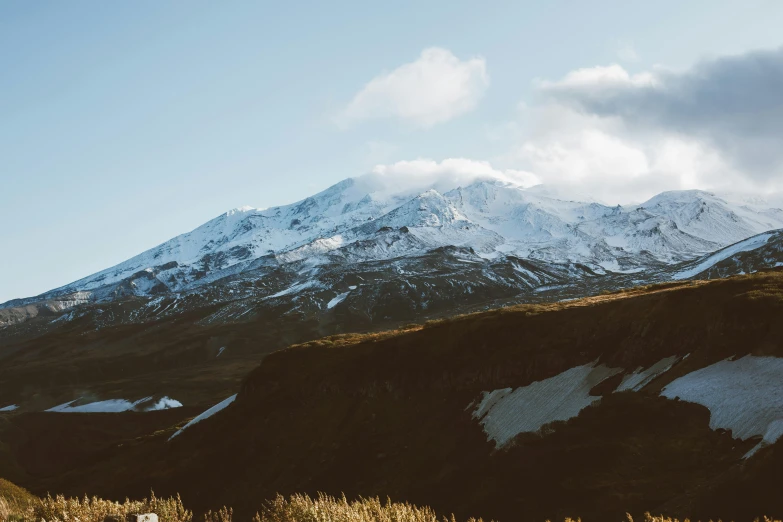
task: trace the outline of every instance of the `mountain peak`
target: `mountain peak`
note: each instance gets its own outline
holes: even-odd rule
[[[697,189],[687,189],[683,190],[678,190],[664,191],[654,196],[645,202],[638,206],[644,208],[664,203],[671,203],[680,204],[700,200],[711,200],[723,202],[723,199],[710,192]]]
[[[637,207],[610,207],[590,201],[568,201],[543,185],[527,188],[491,177],[477,177],[463,185],[422,178],[396,185],[392,175],[373,173],[356,178],[347,178],[310,197],[291,204],[261,210],[248,206],[233,209],[192,230],[115,266],[43,295],[48,296],[83,290],[91,291],[121,283],[145,268],[166,266],[163,276],[170,291],[183,291],[263,263],[259,260],[271,256],[279,260],[301,260],[310,255],[326,256],[337,250],[353,252],[353,258],[371,261],[395,256],[418,255],[423,249],[453,246],[471,247],[487,256],[509,255],[543,259],[552,262],[577,262],[592,266],[616,266],[621,260],[649,256],[657,262],[690,259],[770,229],[783,228],[783,214],[772,209],[731,204],[709,192],[699,190],[665,191]],[[378,230],[404,228],[411,233],[405,243],[369,249],[365,245],[379,241]]]
[[[246,205],[239,207],[233,209],[226,212],[226,216],[233,216],[231,215],[246,213],[258,210],[254,207]]]

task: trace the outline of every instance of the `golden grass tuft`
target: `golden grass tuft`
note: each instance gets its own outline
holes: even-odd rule
[[[644,514],[644,522],[681,522],[679,519],[665,516],[653,516],[648,512]],[[781,522],[780,520],[776,520],[769,518],[765,516],[763,519],[756,518],[754,522]],[[627,522],[634,522],[633,518],[630,514],[626,514]],[[682,522],[691,522],[691,520],[686,517]],[[720,518],[717,522],[721,522]],[[711,519],[709,522],[713,522]]]
[[[129,514],[154,513],[158,515],[160,522],[193,522],[193,513],[185,508],[180,498],[159,499],[152,493],[149,499],[138,501],[126,500],[122,503],[94,498],[66,498],[62,496],[38,498],[0,478],[0,522],[102,522],[113,521],[124,522]],[[260,512],[253,518],[253,522],[457,522],[454,515],[440,518],[431,507],[421,507],[408,503],[393,502],[388,498],[384,503],[377,497],[348,501],[346,497],[337,498],[321,493],[315,499],[300,493],[287,498],[279,494],[274,500],[266,502]],[[233,522],[233,512],[231,508],[224,507],[216,512],[209,511],[204,516],[204,522]],[[680,522],[680,519],[644,513],[644,522]],[[765,517],[754,522],[782,522]],[[580,518],[566,518],[564,522],[581,522]],[[480,519],[471,518],[466,522],[484,522]],[[626,522],[634,522],[633,517],[628,513]],[[692,522],[686,518],[681,522]]]
[[[66,498],[60,495],[53,497],[49,496],[32,501],[25,505],[19,503],[13,504],[4,495],[0,495],[0,522],[103,522],[107,520],[124,521],[129,514],[146,513],[154,513],[158,515],[160,522],[192,522],[193,516],[192,512],[184,508],[180,498],[159,499],[152,493],[149,499],[138,501],[126,500],[122,503],[95,498]]]
[[[429,507],[420,507],[407,503],[397,503],[387,499],[385,503],[378,498],[362,498],[350,502],[344,497],[336,498],[320,493],[316,499],[299,493],[287,498],[279,495],[265,506],[254,518],[254,522],[441,522],[433,509]],[[457,522],[452,514],[451,518],[443,517],[442,522]],[[468,522],[483,522],[483,520],[471,518]]]
[[[0,522],[5,522],[14,518],[17,514],[25,511],[38,499],[24,489],[10,482],[0,478]]]

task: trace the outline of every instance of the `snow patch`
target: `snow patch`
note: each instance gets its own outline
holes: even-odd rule
[[[15,411],[17,408],[18,410],[18,405],[13,404],[11,405],[0,408],[0,412],[8,412]]]
[[[296,284],[283,290],[271,295],[264,298],[265,299],[270,299],[285,296],[291,294],[297,293],[303,290],[315,287],[320,287],[321,285],[318,281],[314,280],[310,280],[305,282]]]
[[[226,347],[224,346],[222,347],[220,347],[218,352],[216,356],[216,358],[218,357],[225,351]]]
[[[537,432],[542,426],[555,421],[564,421],[577,416],[581,410],[601,398],[588,395],[591,389],[604,380],[623,371],[618,368],[611,368],[593,363],[573,368],[553,377],[539,381],[516,389],[506,388],[483,393],[482,399],[472,416],[479,420],[489,440],[494,440],[498,448],[503,446],[521,432]]]
[[[345,300],[350,293],[350,291],[338,295],[332,299],[327,303],[327,309],[331,309],[335,307],[337,305]]]
[[[763,436],[760,446],[775,442],[783,433],[783,358],[753,356],[749,355],[736,360],[725,360],[695,371],[677,379],[664,388],[661,395],[670,399],[676,398],[703,405],[710,410],[710,428],[715,429],[730,429],[734,437],[744,440],[756,436]],[[751,450],[750,454],[755,453],[758,447]]]
[[[639,391],[657,377],[666,372],[681,358],[677,356],[672,356],[661,360],[644,370],[640,367],[632,373],[624,376],[620,384],[614,392],[629,391]]]
[[[156,411],[160,410],[177,408],[183,406],[182,403],[174,399],[164,396],[154,403],[152,406],[143,408],[142,412],[143,411]]]
[[[90,413],[107,412],[122,412],[131,410],[135,404],[123,399],[114,399],[94,402],[82,405],[74,406],[71,405],[79,400],[75,399],[44,411],[51,412],[86,412]]]
[[[73,413],[115,413],[131,411],[151,411],[182,407],[180,402],[165,396],[154,402],[152,397],[146,397],[133,402],[123,399],[113,399],[93,402],[81,405],[73,406],[79,399],[70,401],[46,410],[46,412]]]
[[[741,252],[751,251],[761,247],[775,234],[773,233],[766,233],[754,236],[718,251],[708,256],[691,268],[682,271],[673,275],[671,279],[678,280],[693,277],[726,259]]]
[[[186,429],[199,422],[214,415],[228,406],[235,400],[237,395],[235,394],[208,409],[190,421],[182,428],[173,434],[168,440],[171,440],[180,434]]]
[[[773,444],[783,436],[783,419],[779,419],[770,423],[761,441],[742,457],[745,459],[752,457],[757,451],[769,445]]]

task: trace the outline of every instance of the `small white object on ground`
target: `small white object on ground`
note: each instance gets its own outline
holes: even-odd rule
[[[129,514],[127,517],[127,522],[158,522],[158,515],[154,513],[147,513],[145,514]]]

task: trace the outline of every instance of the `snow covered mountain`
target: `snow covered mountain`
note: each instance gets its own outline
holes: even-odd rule
[[[702,257],[686,264],[671,274],[671,279],[678,280],[693,278],[713,279],[752,273],[768,268],[774,268],[783,266],[783,229],[759,234]]]
[[[367,263],[385,263],[387,274],[381,280],[398,273],[390,268],[401,259],[415,272],[417,261],[440,248],[464,249],[463,263],[481,267],[482,277],[518,290],[532,286],[565,285],[595,276],[641,274],[632,283],[648,282],[654,274],[667,274],[669,266],[690,261],[768,230],[783,228],[783,210],[754,204],[732,202],[707,192],[693,190],[662,193],[637,206],[614,206],[559,199],[540,186],[527,189],[495,179],[479,179],[468,185],[451,187],[441,182],[412,191],[394,191],[371,174],[345,180],[313,196],[289,205],[264,209],[241,207],[219,216],[201,226],[108,269],[36,297],[12,301],[0,306],[0,324],[13,324],[36,316],[40,311],[60,312],[81,304],[109,302],[119,299],[200,296],[209,301],[250,297],[245,291],[228,296],[216,287],[240,279],[254,282],[254,297],[267,299],[326,289],[323,277],[325,273],[365,271]],[[563,276],[553,278],[520,267],[535,261],[539,270]],[[440,266],[453,266],[447,254]],[[324,305],[336,297],[324,295]],[[504,271],[515,274],[507,279]]]

